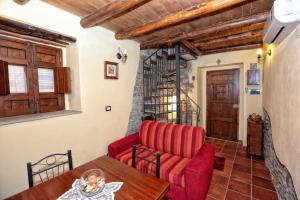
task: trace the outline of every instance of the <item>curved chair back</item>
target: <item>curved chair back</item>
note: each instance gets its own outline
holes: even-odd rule
[[[29,187],[33,187],[35,183],[39,183],[47,181],[59,175],[64,173],[66,170],[66,166],[64,165],[68,165],[68,169],[71,170],[73,169],[72,155],[71,150],[68,150],[67,153],[61,154],[63,153],[52,154],[47,156],[36,162],[32,164],[31,162],[27,163],[27,167],[28,179]],[[39,180],[37,181],[34,180]]]

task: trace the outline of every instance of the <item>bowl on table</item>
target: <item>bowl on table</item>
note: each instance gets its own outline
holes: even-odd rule
[[[83,173],[80,179],[80,190],[81,194],[87,197],[90,197],[100,193],[103,189],[105,185],[105,179],[104,172],[100,169],[92,169]]]

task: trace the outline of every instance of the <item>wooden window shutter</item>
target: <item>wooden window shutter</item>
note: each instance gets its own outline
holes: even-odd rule
[[[10,94],[9,81],[9,80],[8,63],[4,61],[0,60],[0,95],[6,95]]]
[[[60,94],[65,93],[71,93],[71,85],[70,68],[68,67],[57,67],[55,70],[55,88],[56,93]]]

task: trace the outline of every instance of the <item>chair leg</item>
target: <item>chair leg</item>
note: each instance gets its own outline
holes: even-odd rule
[[[135,145],[133,145],[132,148],[132,167],[136,168],[136,149],[137,149]]]
[[[156,155],[156,177],[159,178],[160,178],[160,155],[158,152]]]
[[[32,166],[30,162],[28,164],[27,162],[27,167],[28,179],[28,183],[30,188],[33,187],[33,179]]]

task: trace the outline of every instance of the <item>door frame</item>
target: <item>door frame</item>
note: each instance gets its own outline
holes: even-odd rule
[[[240,70],[239,81],[240,88],[239,95],[239,105],[238,124],[238,128],[237,139],[240,140],[245,140],[246,136],[246,128],[244,122],[244,120],[248,117],[246,116],[245,115],[245,106],[246,104],[245,99],[246,99],[245,95],[244,84],[245,76],[244,63],[231,63],[233,64],[218,65],[214,65],[208,66],[198,67],[197,74],[198,79],[197,85],[198,83],[198,97],[197,95],[198,103],[202,109],[201,108],[200,126],[204,127],[205,130],[207,127],[207,98],[206,94],[207,82],[207,76],[206,76],[208,71],[218,71],[234,69],[238,69]]]
[[[232,140],[234,141],[238,140],[239,136],[239,116],[240,110],[239,112],[240,102],[240,72],[240,68],[236,68],[232,69],[224,69],[212,70],[206,71],[206,83],[208,79],[208,73],[218,72],[235,71],[236,71],[238,75],[236,80],[233,81],[238,81],[238,90],[237,103],[239,107],[238,107],[237,111],[236,134]],[[208,97],[209,92],[210,94],[209,87],[206,87],[206,103],[208,103],[209,95]],[[206,115],[206,119],[208,119],[209,112],[208,111],[209,109],[206,105],[206,111],[207,109]],[[208,125],[208,120],[206,120],[206,128]]]

